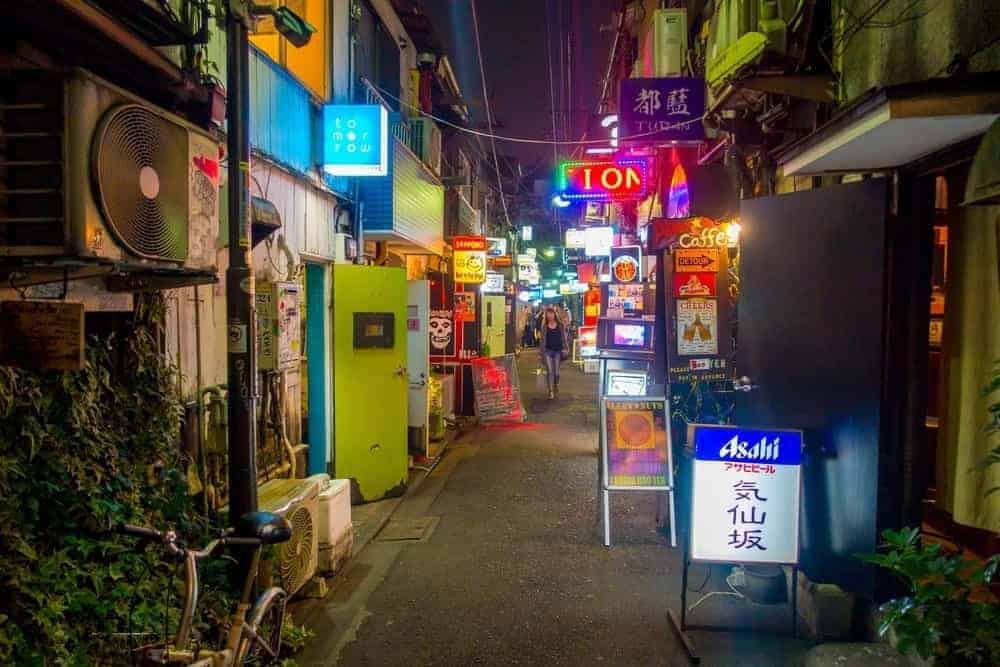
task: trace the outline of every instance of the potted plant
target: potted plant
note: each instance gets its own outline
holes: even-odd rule
[[[903,581],[910,594],[891,600],[880,607],[881,617],[878,629],[880,636],[890,636],[899,651],[905,654],[914,653],[944,667],[962,667],[976,665],[992,665],[1000,652],[1000,607],[988,589],[1000,566],[1000,554],[980,564],[945,551],[941,544],[923,544],[918,528],[906,528],[899,531],[887,530],[882,533],[886,542],[879,547],[879,553],[861,556],[863,560],[889,570]]]
[[[221,125],[225,121],[227,95],[225,87],[219,78],[220,72],[219,65],[208,57],[206,45],[201,45],[196,52],[193,61],[193,69],[200,84],[207,91],[207,101],[198,105],[200,109],[200,119],[206,126],[209,122]]]

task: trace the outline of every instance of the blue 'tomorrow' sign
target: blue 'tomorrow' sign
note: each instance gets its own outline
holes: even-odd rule
[[[694,451],[696,460],[742,463],[762,463],[776,465],[800,465],[803,440],[801,431],[774,429],[749,429],[736,426],[704,426],[700,425],[694,428]]]

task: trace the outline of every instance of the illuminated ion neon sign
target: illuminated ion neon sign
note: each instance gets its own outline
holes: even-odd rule
[[[649,175],[649,160],[640,158],[626,158],[613,161],[594,161],[568,162],[560,165],[559,174],[559,182],[560,196],[566,200],[579,201],[637,200],[645,197],[648,191]]]

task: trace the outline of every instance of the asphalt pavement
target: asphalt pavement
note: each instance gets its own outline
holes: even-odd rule
[[[400,504],[382,530],[333,581],[331,594],[305,618],[317,636],[297,659],[299,665],[688,665],[685,651],[671,629],[666,611],[679,608],[681,553],[669,546],[657,519],[661,498],[649,493],[616,494],[612,503],[613,547],[601,545],[597,500],[598,415],[595,378],[565,363],[559,398],[549,401],[534,381],[535,356],[527,351],[519,361],[528,422],[517,425],[481,426],[451,445],[436,468]],[[806,646],[802,643],[752,634],[701,632],[691,634],[705,665],[798,665]]]

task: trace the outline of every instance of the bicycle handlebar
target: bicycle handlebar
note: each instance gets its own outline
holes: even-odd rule
[[[122,532],[131,536],[146,539],[159,541],[163,540],[163,534],[155,529],[128,524],[124,524],[121,528]]]
[[[179,554],[189,553],[197,559],[210,557],[219,546],[228,546],[259,547],[262,543],[260,539],[253,537],[243,537],[233,536],[230,530],[225,531],[217,538],[211,541],[199,550],[185,549],[176,545],[176,536],[171,530],[165,533],[151,528],[127,524],[123,524],[119,530],[125,534],[142,539],[146,539],[163,543],[172,553]]]

